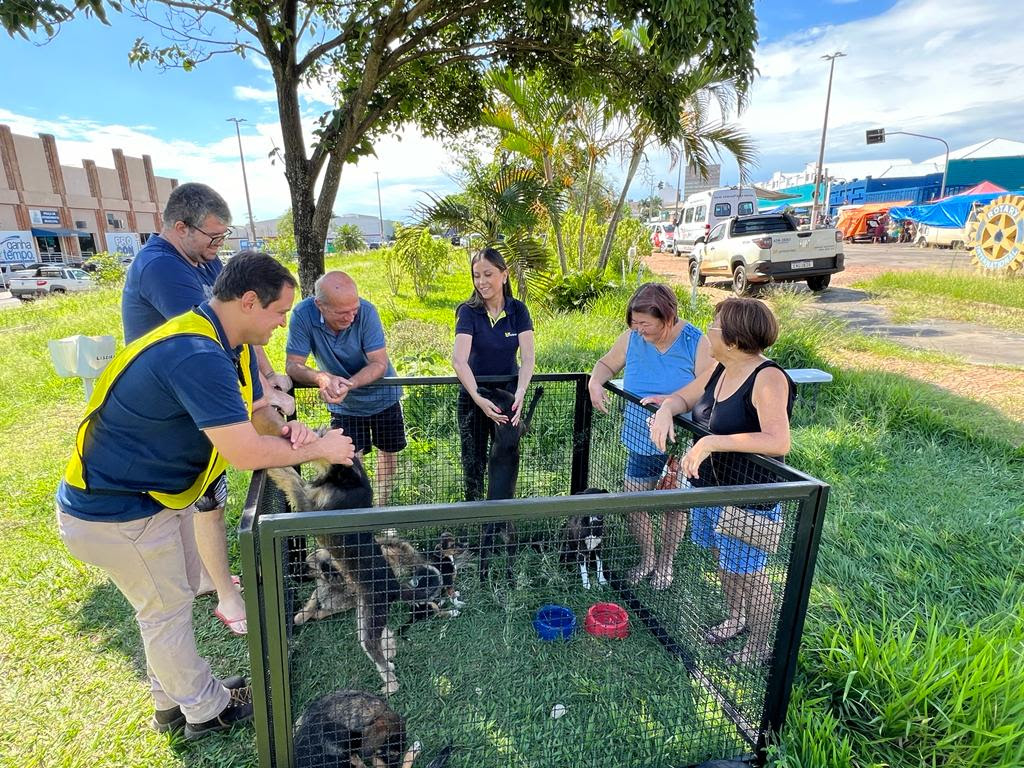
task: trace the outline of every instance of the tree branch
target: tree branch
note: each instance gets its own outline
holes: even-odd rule
[[[202,15],[206,13],[211,13],[220,16],[246,31],[254,37],[257,37],[255,29],[238,17],[227,11],[214,6],[181,0],[158,0],[161,4],[169,7],[192,11],[198,14]]]

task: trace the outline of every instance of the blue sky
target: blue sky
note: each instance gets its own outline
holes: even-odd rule
[[[738,120],[758,144],[761,163],[751,177],[766,180],[773,170],[796,171],[816,159],[828,70],[820,55],[842,49],[848,56],[837,61],[826,162],[889,157],[922,160],[938,153],[935,143],[896,137],[883,147],[864,147],[863,129],[878,126],[942,135],[954,148],[995,136],[1024,140],[1024,109],[1020,97],[1024,68],[1019,62],[1019,27],[1005,23],[1008,5],[1001,0],[965,0],[952,9],[946,0],[835,0],[813,3],[790,0],[757,0],[761,39],[756,58],[760,74],[751,92],[749,107]],[[0,98],[0,121],[21,134],[55,133],[62,162],[76,164],[85,156],[110,167],[110,150],[118,146],[130,155],[151,154],[157,173],[185,180],[207,180],[223,192],[241,222],[245,205],[234,128],[225,118],[244,117],[243,142],[256,218],[278,215],[289,203],[280,164],[272,167],[266,155],[280,140],[269,72],[260,61],[221,55],[189,72],[130,66],[127,53],[137,35],[159,40],[153,27],[129,16],[113,14],[110,28],[84,18],[69,24],[46,46],[0,37],[0,72],[5,73]],[[402,219],[425,190],[444,192],[453,186],[446,175],[452,165],[443,147],[408,128],[401,142],[389,137],[378,144],[378,155],[345,170],[335,211],[376,213],[375,171],[380,171],[385,216]],[[670,182],[675,178],[664,155],[652,149],[648,157],[653,176]],[[303,101],[311,115],[326,107],[328,95],[324,87],[307,90]],[[736,181],[735,163],[723,162],[723,181]]]

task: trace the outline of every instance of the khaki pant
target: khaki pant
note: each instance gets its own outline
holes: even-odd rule
[[[134,608],[144,646],[155,709],[169,709],[178,704],[189,722],[199,723],[216,717],[228,703],[229,693],[212,674],[208,662],[198,654],[192,623],[192,603],[198,584],[200,566],[193,529],[193,506],[182,510],[165,509],[150,517],[128,523],[85,521],[64,513],[58,506],[57,521],[60,536],[70,553],[78,559],[102,568]]]

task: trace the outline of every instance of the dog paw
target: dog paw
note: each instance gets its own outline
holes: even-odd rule
[[[607,579],[602,576],[599,576],[597,580],[598,580],[599,585],[604,586],[606,586],[608,583]]]
[[[458,608],[454,608],[456,609],[451,610],[449,614],[450,618],[454,618],[459,616],[461,612]]]
[[[582,584],[583,588],[589,590],[591,589],[591,585],[589,581],[583,581]]]
[[[398,692],[399,688],[399,683],[395,678],[385,683],[383,687],[382,692],[385,696],[389,696],[393,695]]]

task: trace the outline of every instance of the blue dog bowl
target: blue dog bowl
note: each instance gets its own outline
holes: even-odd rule
[[[541,640],[548,642],[571,637],[576,628],[577,620],[572,610],[565,606],[550,604],[539,608],[533,621],[533,625]]]

